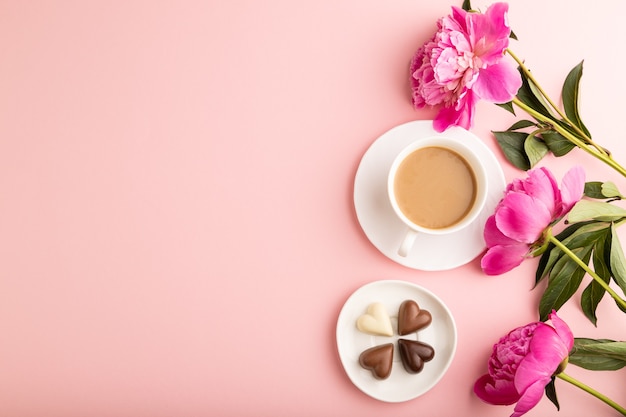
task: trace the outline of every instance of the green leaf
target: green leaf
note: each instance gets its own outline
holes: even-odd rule
[[[626,293],[626,260],[620,243],[615,224],[611,224],[611,236],[610,259],[610,268],[615,281],[624,293]]]
[[[550,112],[544,103],[545,101],[538,92],[536,87],[528,78],[524,71],[518,68],[522,78],[522,85],[518,91],[517,98],[522,102],[536,111],[554,120],[555,116]]]
[[[562,95],[563,107],[568,118],[588,136],[590,137],[590,133],[581,120],[579,112],[579,86],[583,71],[583,61],[582,61],[571,70],[565,80],[562,90]]]
[[[581,308],[584,314],[591,323],[595,326],[597,326],[597,313],[596,315],[597,308],[604,295],[606,292],[603,287],[593,280],[584,290],[581,295]]]
[[[586,272],[571,259],[566,255],[562,255],[555,264],[549,276],[548,284],[540,301],[539,308],[540,320],[545,321],[552,310],[559,310],[573,295],[579,287]],[[571,251],[586,264],[588,264],[591,256],[592,247],[588,247],[576,248]]]
[[[594,246],[598,241],[605,240],[610,230],[611,222],[592,221],[587,223],[582,223],[582,226],[569,236],[560,241],[571,250],[572,249],[588,246]]]
[[[614,183],[609,181],[605,182],[594,181],[592,182],[587,182],[585,185],[584,194],[588,197],[596,199],[623,199],[625,198]]]
[[[557,118],[556,114],[553,112],[552,108],[540,90],[534,82],[529,78],[527,79],[528,87],[534,96],[541,104],[546,110],[553,118]]]
[[[601,277],[610,280],[611,275],[611,271],[609,265],[610,260],[609,255],[610,247],[611,243],[610,239],[612,238],[611,229],[612,228],[608,227],[604,235],[599,238],[595,244],[593,258],[594,267],[594,271]]]
[[[541,319],[545,320],[552,309],[558,310],[578,289],[586,272],[572,260],[569,256],[554,245],[541,257],[536,276],[536,284],[544,277],[549,274],[549,282],[540,302],[539,310]],[[560,241],[586,264],[588,264],[592,254],[599,243],[605,242],[610,231],[610,223],[602,222],[583,222],[571,225],[555,237]],[[596,311],[592,302],[595,298],[585,298],[585,302],[589,311]]]
[[[626,342],[619,342],[612,340],[604,339],[575,338],[574,345],[569,357],[569,363],[590,370],[598,370],[605,371],[622,369],[626,364]]]
[[[550,382],[546,385],[545,389],[545,393],[547,397],[556,407],[558,411],[560,411],[560,407],[557,396],[556,392],[555,383],[555,376],[552,376]]]
[[[614,198],[616,197],[620,199],[624,198],[624,197],[619,191],[617,187],[613,182],[608,181],[603,183],[601,187],[601,191],[604,196],[608,198]]]
[[[589,182],[585,183],[584,191],[584,195],[590,198],[599,199],[607,199],[602,192],[602,182],[598,181]]]
[[[516,122],[510,127],[509,127],[508,131],[511,131],[518,130],[530,127],[535,127],[538,125],[537,124],[531,121],[527,120],[520,120]]]
[[[587,341],[584,345],[585,350],[592,352],[596,352],[603,355],[617,359],[626,360],[626,341],[618,341],[603,339],[605,340],[596,340],[592,342]]]
[[[510,132],[508,131],[498,132],[493,131],[494,134],[499,145],[503,152],[506,159],[519,169],[526,170],[530,169],[530,162],[524,150],[524,145],[527,135],[526,133],[520,132]]]
[[[590,284],[585,289],[581,295],[581,307],[584,315],[597,327],[597,318],[596,311],[598,306],[606,291],[596,280],[592,280]],[[599,277],[608,284],[611,278],[611,274],[606,261],[608,258],[605,252],[606,247],[610,245],[607,242],[607,236],[603,239],[599,239],[595,244],[592,259],[594,270]],[[607,228],[606,236],[610,230]]]
[[[535,280],[535,286],[542,280],[549,275],[556,262],[563,254],[563,252],[552,244],[551,243],[540,259],[536,273]]]
[[[590,222],[584,224],[576,230],[569,236],[560,241],[571,250],[576,252],[576,249],[593,249],[592,253],[595,271],[608,282],[610,279],[610,273],[606,265],[605,258],[605,243],[610,233],[610,227],[611,223],[601,222]],[[584,314],[594,325],[597,323],[596,310],[601,299],[604,294],[604,289],[594,279],[585,289],[581,295],[580,303]],[[559,250],[558,254],[563,258],[570,258]],[[581,278],[586,274],[581,272]]]
[[[536,273],[536,280],[535,285],[539,283],[544,278],[549,274],[557,259],[564,254],[560,249],[555,247],[554,243],[550,243],[540,259]],[[593,224],[595,222],[591,221],[589,222],[581,222],[572,224],[565,228],[562,232],[555,236],[556,239],[562,242],[567,240],[572,235],[576,233],[581,228],[589,224]]]
[[[547,131],[542,133],[542,137],[550,150],[556,157],[560,157],[565,155],[577,146],[571,142],[559,133],[555,131]]]
[[[527,136],[524,142],[524,150],[529,161],[531,168],[535,166],[548,152],[549,150],[546,144],[531,134]]]
[[[611,204],[607,202],[590,201],[586,200],[580,200],[571,210],[568,215],[568,222],[573,223],[588,220],[615,221],[626,217],[626,210],[620,207]]]
[[[515,115],[515,110],[512,101],[504,103],[496,103],[496,105],[508,111],[514,115]]]

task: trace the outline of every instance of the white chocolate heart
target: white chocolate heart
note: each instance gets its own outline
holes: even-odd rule
[[[379,303],[373,303],[368,306],[367,312],[359,317],[356,324],[358,330],[362,332],[374,335],[393,336],[393,328],[388,314],[383,304]]]

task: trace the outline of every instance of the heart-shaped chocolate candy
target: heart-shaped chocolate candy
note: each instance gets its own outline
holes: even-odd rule
[[[394,347],[393,343],[389,343],[383,345],[372,347],[362,352],[359,358],[359,362],[362,367],[372,372],[373,376],[377,379],[384,379],[388,378],[391,372],[392,368]]]
[[[362,332],[374,335],[391,336],[393,335],[393,328],[388,314],[383,304],[379,303],[373,303],[368,306],[366,314],[361,315],[357,320],[356,326]]]
[[[406,300],[400,305],[398,315],[398,334],[402,336],[416,331],[426,327],[432,322],[432,317],[429,311],[421,309],[415,301],[411,300]]]
[[[423,369],[424,363],[433,359],[435,353],[432,346],[422,342],[403,339],[399,339],[398,342],[401,360],[406,371],[413,374],[418,373]]]

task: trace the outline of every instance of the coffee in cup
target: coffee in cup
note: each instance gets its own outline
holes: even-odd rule
[[[396,214],[408,227],[408,231],[398,251],[399,255],[406,256],[419,232],[438,235],[453,233],[470,224],[482,210],[487,197],[487,184],[485,170],[481,161],[471,149],[460,141],[444,137],[434,137],[415,141],[401,151],[392,164],[388,180],[388,191],[390,202]]]

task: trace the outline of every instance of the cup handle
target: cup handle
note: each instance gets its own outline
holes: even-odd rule
[[[398,255],[402,257],[406,257],[413,245],[418,234],[419,233],[412,229],[408,229],[408,230],[398,250]]]

